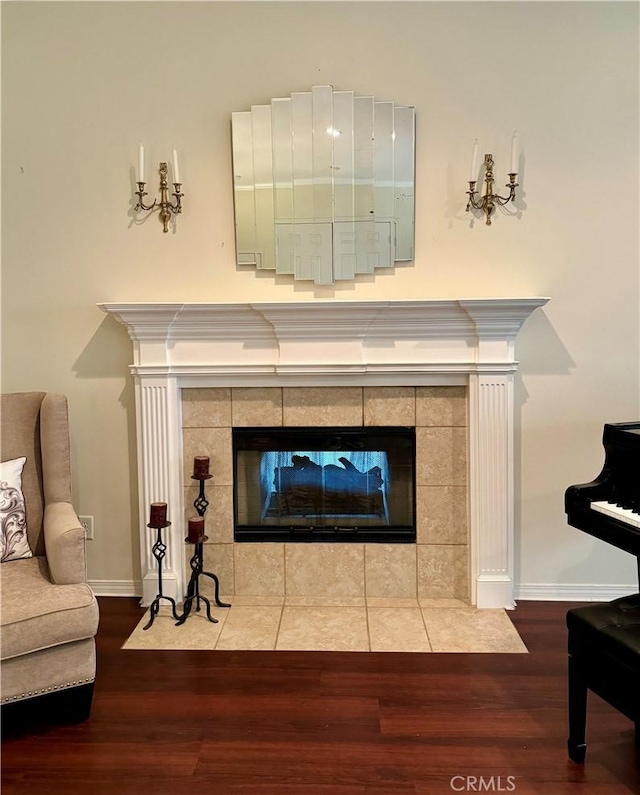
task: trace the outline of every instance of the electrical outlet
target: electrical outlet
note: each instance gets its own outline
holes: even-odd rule
[[[93,516],[79,516],[80,524],[85,528],[87,540],[94,540],[94,520]]]

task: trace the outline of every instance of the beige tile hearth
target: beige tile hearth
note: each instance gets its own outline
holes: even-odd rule
[[[285,604],[276,646],[277,650],[321,650],[344,651],[370,651],[367,624],[367,610],[363,607],[345,607],[333,608],[288,606]]]
[[[431,648],[427,634],[422,614],[419,608],[377,607],[368,607],[368,619],[371,651],[420,652],[430,652]]]
[[[122,648],[129,649],[204,650],[212,651],[267,650],[410,652],[527,653],[525,648],[505,610],[478,610],[457,599],[389,599],[375,598],[366,601],[353,598],[334,599],[246,596],[234,596],[224,599],[231,602],[231,608],[218,608],[211,599],[213,616],[220,620],[216,625],[206,620],[204,604],[200,612],[193,611],[182,626],[176,627],[168,605],[164,605],[151,628],[144,632],[142,628],[148,621],[148,611]]]
[[[212,617],[217,619],[219,623],[212,623],[207,619],[204,604],[199,612],[194,611],[181,626],[177,627],[168,602],[160,606],[160,611],[149,630],[143,630],[149,619],[148,611],[122,648],[127,649],[205,650],[215,648],[216,644],[229,613],[229,609],[212,606],[211,611]],[[178,605],[177,615],[182,615],[182,605]]]
[[[281,606],[243,606],[233,605],[216,645],[216,649],[225,650],[275,650],[276,642],[282,611]]]
[[[504,610],[498,609],[479,610],[472,608],[423,608],[422,611],[425,623],[433,650],[440,652],[517,653],[526,652],[526,648],[516,632]]]

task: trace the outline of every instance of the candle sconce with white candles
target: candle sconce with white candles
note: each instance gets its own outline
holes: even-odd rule
[[[160,161],[159,168],[159,174],[160,180],[159,184],[160,198],[149,205],[144,203],[143,197],[148,195],[145,189],[145,176],[144,147],[140,143],[137,181],[138,189],[135,193],[138,197],[138,202],[135,207],[136,212],[142,210],[148,212],[159,208],[159,219],[163,225],[163,232],[168,233],[168,226],[172,213],[177,215],[182,212],[181,199],[184,195],[181,191],[181,185],[178,164],[177,151],[173,149],[173,179],[175,203],[170,202],[168,196],[168,164]]]
[[[508,173],[509,181],[506,185],[509,190],[509,195],[505,197],[499,196],[493,192],[494,177],[493,172],[494,163],[492,154],[485,154],[484,158],[485,174],[484,180],[485,184],[485,192],[483,196],[476,198],[476,177],[478,146],[477,138],[474,142],[469,183],[468,200],[466,212],[472,208],[483,212],[486,218],[486,225],[492,225],[491,216],[497,206],[503,206],[515,199],[516,189],[520,184],[516,182],[517,174],[517,137],[515,132],[511,142],[510,170]]]

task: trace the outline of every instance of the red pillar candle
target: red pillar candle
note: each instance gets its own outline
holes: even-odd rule
[[[204,535],[204,517],[192,517],[188,519],[188,541],[195,544],[202,542]]]
[[[167,504],[160,502],[158,503],[152,503],[150,507],[150,515],[149,526],[153,528],[161,528],[167,525]]]
[[[210,461],[209,457],[203,456],[196,456],[194,459],[194,464],[193,479],[206,479],[209,475],[209,465]]]

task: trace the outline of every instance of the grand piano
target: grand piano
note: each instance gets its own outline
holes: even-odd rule
[[[636,743],[640,745],[640,592],[609,601],[569,609],[566,617],[568,632],[568,692],[569,726],[568,751],[571,759],[580,764],[584,762],[586,750],[585,734],[587,710],[587,691],[592,690],[633,721],[636,728]],[[565,507],[569,524],[636,556],[640,575],[640,423],[604,424],[603,441],[606,455],[603,469],[599,476],[589,483],[569,487],[565,493]]]
[[[603,445],[605,449],[605,462],[601,473],[596,479],[589,483],[570,486],[565,493],[565,508],[569,524],[636,556],[640,572],[640,422],[628,423],[604,424]]]

